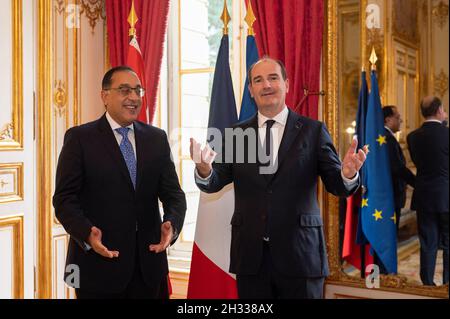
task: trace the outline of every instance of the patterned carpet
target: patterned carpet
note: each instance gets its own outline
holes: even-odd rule
[[[421,285],[420,274],[420,244],[417,236],[414,236],[409,239],[401,242],[398,248],[398,273],[406,277],[409,283]],[[442,250],[440,250],[437,257],[435,274],[434,281],[437,285],[442,285],[442,277],[443,267]],[[344,264],[344,272],[352,276],[359,276],[359,270],[348,264]]]
[[[420,245],[417,236],[415,236],[406,242],[400,244],[398,251],[398,261],[399,259],[398,270],[399,274],[406,276],[408,278],[408,282],[421,285],[420,274]],[[438,285],[442,285],[443,259],[442,254],[442,250],[439,250],[437,259],[436,263],[436,267],[434,281]]]

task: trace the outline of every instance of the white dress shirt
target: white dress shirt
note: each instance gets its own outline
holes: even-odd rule
[[[395,135],[389,127],[385,126],[384,125],[385,129],[387,129],[391,134],[391,135],[395,137]]]
[[[115,137],[119,146],[122,140],[122,135],[116,131],[117,128],[121,128],[122,126],[117,123],[111,116],[107,111],[106,113],[106,118],[112,129]],[[133,124],[131,124],[127,126],[129,128],[128,133],[128,139],[130,142],[133,148],[134,154],[137,161],[137,155],[136,151],[135,138],[134,128]]]
[[[442,124],[442,121],[435,119],[430,119],[428,120],[423,121],[426,122],[436,122]]]

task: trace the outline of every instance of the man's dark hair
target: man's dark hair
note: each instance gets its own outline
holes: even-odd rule
[[[420,104],[421,112],[424,118],[427,118],[436,115],[439,109],[442,105],[442,104],[441,100],[437,97],[433,97],[430,101],[430,99],[423,99]]]
[[[394,109],[397,107],[393,105],[387,105],[382,108],[384,119],[385,123],[388,117],[390,117],[394,115]]]
[[[261,61],[268,60],[276,62],[280,67],[283,80],[285,80],[287,79],[287,75],[286,68],[284,64],[281,60],[274,59],[266,55],[264,55],[264,56],[257,60],[256,62],[251,65],[247,73],[248,78],[250,85],[252,81],[251,74],[251,73],[255,65]]]
[[[111,69],[106,72],[103,78],[102,83],[102,88],[103,90],[110,89],[112,82],[112,78],[115,73],[120,72],[131,72],[136,74],[136,72],[131,68],[127,66],[121,65],[123,66],[118,66]]]

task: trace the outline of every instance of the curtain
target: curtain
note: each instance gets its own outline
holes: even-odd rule
[[[149,115],[150,123],[152,122],[155,110],[156,97],[163,54],[164,40],[167,27],[167,23],[169,8],[169,0],[159,0],[155,1],[141,0],[135,0],[134,3],[136,12],[139,20],[136,25],[137,38],[143,57],[145,68],[146,96],[149,109]],[[113,67],[126,63],[129,38],[129,25],[127,20],[131,7],[132,0],[106,0],[106,11],[108,40],[110,56],[110,62]]]
[[[297,113],[314,119],[318,119],[318,100],[319,96],[314,94],[320,91],[320,70],[323,28],[323,21],[324,9],[322,0],[251,0],[252,5],[256,18],[254,25],[255,35],[260,56],[267,55],[273,58],[283,61],[286,67],[289,80],[289,92],[286,98],[286,104]],[[310,94],[305,96],[305,88]]]

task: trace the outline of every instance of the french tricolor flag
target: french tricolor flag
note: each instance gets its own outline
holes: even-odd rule
[[[234,209],[234,194],[233,185],[229,184],[217,193],[211,194],[201,193],[200,197],[193,250],[187,296],[188,299],[234,299],[238,297],[235,276],[229,273],[231,237],[231,219]],[[237,122],[237,113],[229,62],[229,42],[228,35],[224,35],[222,39],[215,68],[214,79],[211,96],[210,110],[208,128],[214,127],[224,132],[224,129],[230,127]]]

